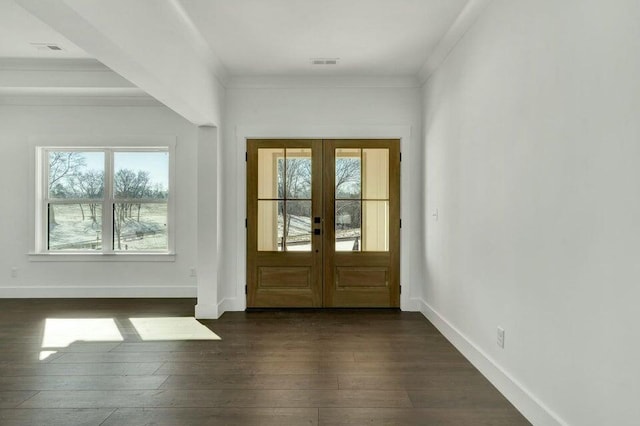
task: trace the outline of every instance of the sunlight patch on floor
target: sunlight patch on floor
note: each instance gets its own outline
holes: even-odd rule
[[[141,339],[145,341],[178,340],[222,340],[219,336],[200,323],[193,317],[160,317],[158,318],[129,318]]]
[[[45,321],[44,333],[41,348],[45,349],[39,353],[39,360],[43,361],[58,351],[50,349],[65,348],[77,341],[90,342],[117,341],[115,342],[123,341],[124,339],[113,318],[72,318],[68,319],[58,318],[47,318]]]
[[[41,351],[39,354],[39,360],[41,361],[45,360],[50,356],[57,353],[57,351]]]
[[[46,318],[39,360],[43,361],[57,353],[59,349],[68,347],[76,342],[123,342],[124,338],[120,331],[116,322],[113,318],[72,318],[68,319],[56,318]],[[142,341],[175,341],[198,340],[223,340],[219,336],[200,323],[193,317],[159,317],[155,318],[128,318]]]
[[[43,340],[42,343],[42,348],[66,348],[72,343],[78,341],[90,342],[119,341],[124,340],[113,318],[90,318],[56,319],[46,318]]]

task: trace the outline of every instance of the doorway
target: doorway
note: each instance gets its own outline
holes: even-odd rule
[[[398,139],[370,140],[279,140],[248,139],[247,144],[247,304],[248,308],[269,307],[399,307],[400,156]]]

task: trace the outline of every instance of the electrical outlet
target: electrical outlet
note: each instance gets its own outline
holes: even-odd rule
[[[497,344],[500,348],[504,348],[505,331],[502,327],[498,327],[497,330]]]
[[[196,268],[190,268],[190,277],[196,277],[197,275],[197,273]]]
[[[12,267],[11,270],[11,276],[12,278],[16,278],[18,275],[18,268],[14,267]]]

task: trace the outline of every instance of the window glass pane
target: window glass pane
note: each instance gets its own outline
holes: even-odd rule
[[[336,149],[335,154],[336,159],[335,170],[335,191],[336,199],[349,199],[360,198],[361,190],[361,149]]]
[[[311,172],[312,170],[311,149],[298,148],[294,149],[286,149],[286,198],[293,199],[311,199]]]
[[[363,199],[377,199],[384,200],[389,198],[389,149],[363,149],[362,158],[362,170],[363,176],[362,180],[363,194]]]
[[[258,233],[257,238],[258,251],[283,251],[284,219],[284,201],[258,201],[258,206],[257,229]]]
[[[114,152],[114,191],[116,198],[123,199],[166,199],[168,196],[169,184],[168,186],[169,176],[168,170],[169,162],[169,157],[168,152]]]
[[[335,225],[336,251],[361,251],[361,201],[346,201],[336,200]]]
[[[50,204],[48,211],[48,242],[49,250],[102,250],[102,205],[93,203],[83,203],[81,204]]]
[[[48,166],[49,170],[48,183],[48,189],[49,197],[53,199],[99,199],[103,197],[104,187],[104,153],[98,152],[56,151],[48,151]]]
[[[168,250],[167,223],[167,203],[115,203],[113,208],[114,212],[114,218],[113,247],[115,251],[145,251]]]
[[[258,199],[267,199],[284,198],[284,191],[283,187],[284,181],[284,149],[279,148],[273,149],[266,149],[260,148],[258,151]]]
[[[287,201],[286,206],[287,213],[285,225],[286,245],[286,251],[311,251],[311,201]]]
[[[362,251],[389,251],[389,201],[363,201],[362,212],[363,235],[362,238]]]

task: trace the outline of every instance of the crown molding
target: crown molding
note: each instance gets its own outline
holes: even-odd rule
[[[149,95],[141,96],[112,95],[108,96],[82,94],[84,95],[46,95],[38,94],[24,95],[5,95],[0,93],[0,106],[98,106],[121,107],[164,107],[164,105]]]
[[[475,23],[486,8],[493,0],[469,0],[449,29],[442,38],[419,71],[418,76],[421,85],[424,85],[433,74],[445,61],[448,56],[465,34]]]
[[[89,96],[112,97],[147,97],[148,95],[140,89],[135,87],[45,87],[32,86],[28,87],[0,87],[0,96]]]
[[[416,76],[236,76],[231,78],[227,87],[231,89],[271,89],[294,88],[417,88],[421,86]]]
[[[150,104],[151,97],[122,77],[96,60],[86,59],[49,59],[27,58],[0,58],[0,104],[6,105],[33,104],[92,104],[96,102],[100,103],[135,104]],[[104,97],[105,101],[95,101]]]
[[[86,72],[114,72],[96,59],[90,59],[80,58],[76,59],[40,58],[0,58],[0,70],[31,71],[63,71]]]

